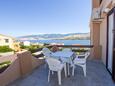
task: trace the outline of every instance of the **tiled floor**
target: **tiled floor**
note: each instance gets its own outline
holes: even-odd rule
[[[64,77],[64,71],[62,74],[62,86],[115,86],[115,85],[112,80],[111,77],[107,71],[105,67],[102,62],[93,60],[94,61],[89,60],[91,61],[87,61],[87,76],[85,77],[83,76],[83,72],[81,68],[77,66],[75,72],[75,76],[71,76],[67,78]],[[16,81],[9,85],[10,86],[58,86],[57,76],[56,72],[55,74],[51,76],[49,84],[47,81],[48,71],[48,70],[47,66],[43,65],[41,67],[36,69],[28,76],[22,79],[20,79]]]

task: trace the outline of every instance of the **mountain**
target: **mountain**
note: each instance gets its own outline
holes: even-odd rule
[[[61,40],[71,40],[82,39],[80,40],[86,39],[90,39],[90,33],[69,33],[67,34],[45,34],[33,35],[29,35],[17,37],[19,40],[44,40],[49,39],[52,40],[50,39]]]
[[[90,39],[90,34],[88,33],[82,33],[80,34],[75,34],[66,36],[62,38],[58,38],[60,39],[65,40],[77,40],[75,39],[83,40]]]

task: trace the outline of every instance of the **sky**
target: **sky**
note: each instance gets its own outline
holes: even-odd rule
[[[45,34],[56,33],[85,33],[90,31],[89,28],[89,23],[91,12],[91,0],[0,0],[0,34],[3,34],[17,37],[18,36],[29,35],[34,34],[32,35],[38,34],[42,34],[47,33]]]

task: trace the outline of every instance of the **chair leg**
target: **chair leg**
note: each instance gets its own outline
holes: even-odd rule
[[[84,75],[86,78],[86,64],[82,66],[83,68]]]
[[[64,66],[65,77],[67,77],[67,73],[66,64]]]
[[[68,75],[70,75],[69,64],[67,64],[68,70]]]
[[[50,80],[50,71],[49,69],[48,76],[48,83]]]
[[[61,71],[58,71],[58,82],[60,86],[61,84]]]
[[[54,71],[52,71],[52,76],[54,73]]]
[[[49,66],[46,64],[43,66],[46,68]]]
[[[72,76],[74,76],[74,74],[75,66],[73,64],[72,72]]]

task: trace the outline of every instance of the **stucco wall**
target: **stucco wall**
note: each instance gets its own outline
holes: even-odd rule
[[[91,30],[91,44],[95,45],[94,46],[91,50],[91,58],[94,59],[101,59],[101,52],[100,39],[100,23],[96,22],[92,22],[91,28],[90,32]]]
[[[13,55],[4,56],[0,57],[0,62],[9,61],[13,62],[14,61],[17,59],[17,55],[15,54]]]
[[[99,7],[100,3],[100,0],[92,0],[92,7],[95,8]]]
[[[100,44],[102,47],[102,57],[101,57],[104,64],[106,64],[106,44],[107,30],[107,19],[105,18],[102,22],[100,26]]]
[[[99,19],[95,20],[96,23],[96,21],[99,22],[100,27],[99,28],[97,24],[94,25],[93,22],[95,21],[92,19],[90,21],[91,26],[90,24],[90,26],[91,30],[90,28],[91,34],[91,42],[94,46],[91,52],[92,56],[96,57],[96,59],[98,55],[98,58],[100,54],[102,60],[105,65],[106,63],[106,44],[107,30],[107,20],[106,16],[107,18],[107,13],[103,12],[105,9],[106,8],[110,8],[111,9],[115,6],[111,3],[115,0],[103,0],[101,4],[100,5],[99,7],[97,3],[100,1],[98,0],[92,0],[92,12],[92,14],[94,9],[93,8],[100,8],[101,14],[101,18],[103,19]],[[99,32],[98,30],[100,30],[100,32],[99,34],[96,32]],[[90,15],[92,16],[95,14]]]
[[[9,60],[13,62],[12,63],[3,73],[0,73],[0,86],[5,86],[9,83],[17,79],[22,75],[20,75],[20,71],[19,58],[18,60],[17,55],[10,55],[12,56],[0,57],[0,62],[9,61]]]
[[[32,65],[33,69],[34,69],[39,66],[40,66],[45,63],[44,59],[40,59],[38,58],[32,57]]]
[[[9,60],[13,62],[12,63],[4,72],[0,73],[0,86],[5,86],[10,83],[17,79],[29,74],[30,73],[37,67],[44,63],[44,60],[42,59],[38,59],[32,56],[30,52],[28,51],[23,51],[25,52],[21,52],[17,54],[8,56],[0,57],[0,62],[9,61]]]

